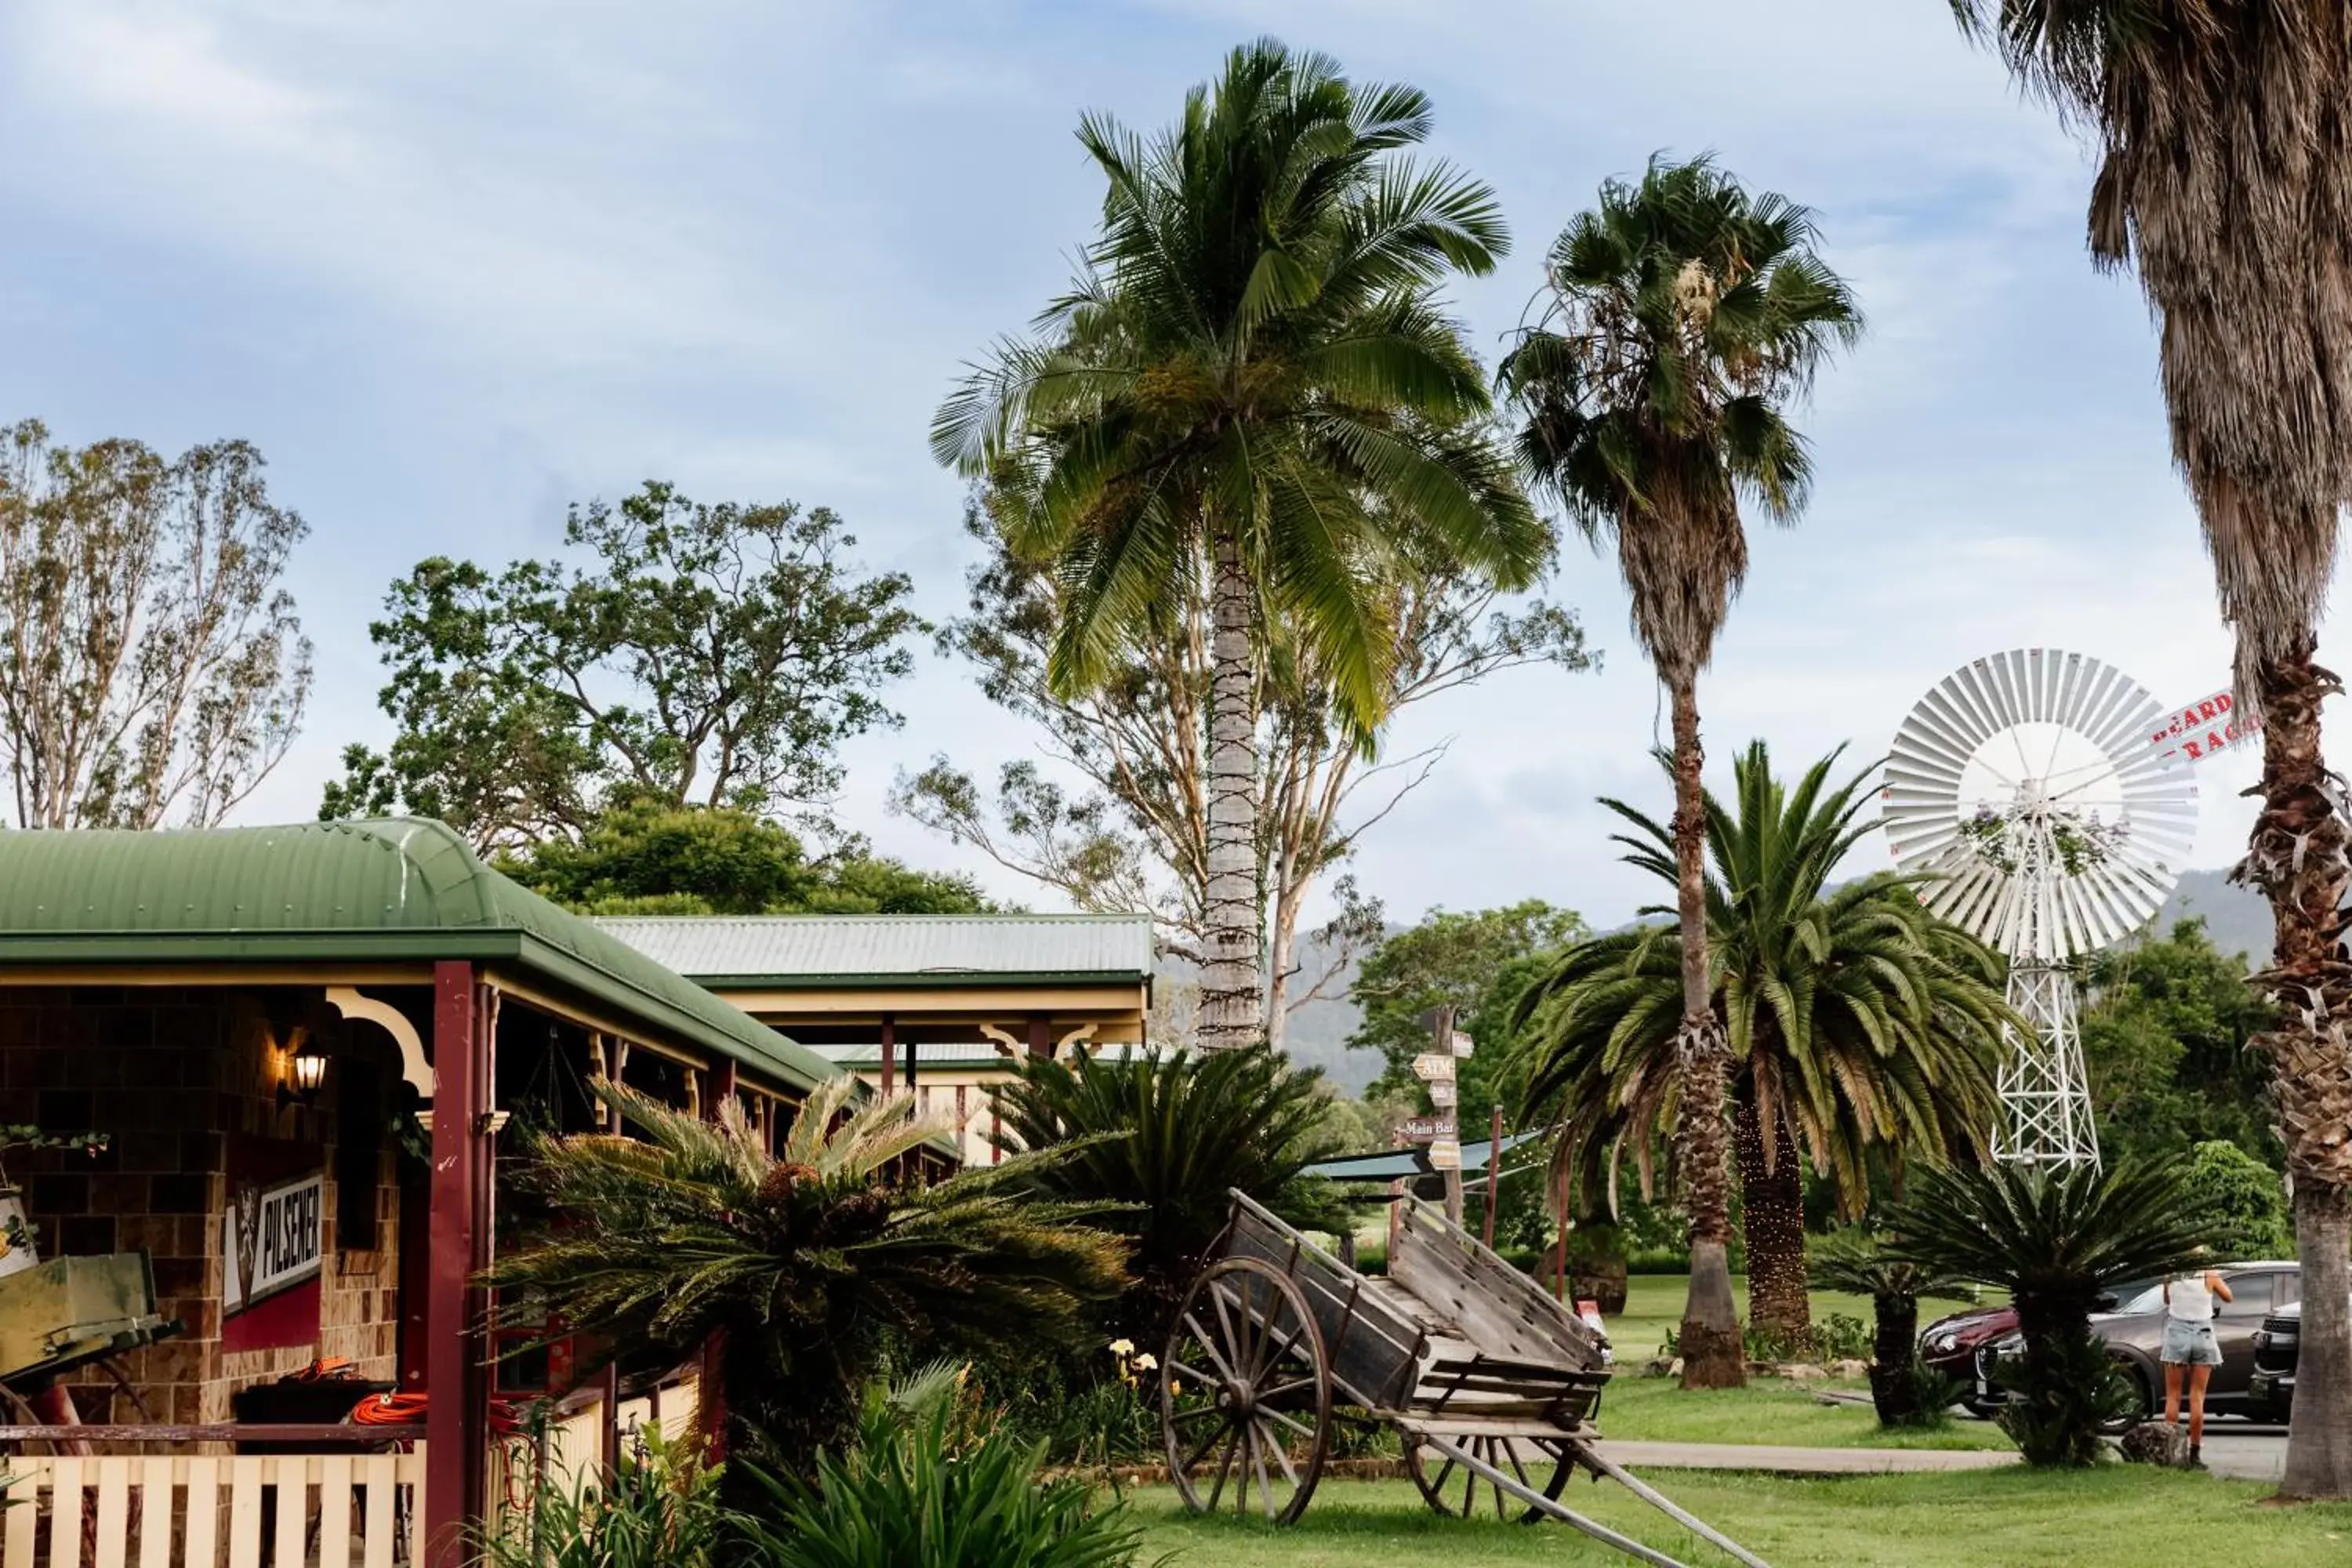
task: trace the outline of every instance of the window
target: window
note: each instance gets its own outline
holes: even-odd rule
[[[2273,1273],[2263,1271],[2222,1275],[2223,1280],[2232,1293],[2232,1300],[2227,1303],[2216,1301],[2217,1314],[2262,1316],[2272,1309]]]
[[[2164,1304],[2161,1282],[2152,1285],[2148,1285],[2129,1295],[2120,1295],[2116,1311],[2125,1315],[2148,1315],[2163,1311]]]

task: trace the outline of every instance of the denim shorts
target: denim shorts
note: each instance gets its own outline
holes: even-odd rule
[[[2160,1354],[2161,1362],[2168,1364],[2218,1365],[2222,1360],[2212,1325],[2209,1322],[2192,1322],[2168,1319],[2164,1326]]]

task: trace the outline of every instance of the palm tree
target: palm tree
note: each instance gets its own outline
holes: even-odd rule
[[[2211,1212],[2178,1166],[2121,1162],[2111,1167],[2000,1165],[1927,1173],[1906,1201],[1885,1215],[1886,1254],[1938,1273],[2009,1291],[2026,1346],[2002,1420],[2031,1464],[2080,1466],[2097,1461],[2099,1427],[2124,1405],[2105,1351],[2091,1334],[2089,1321],[2105,1288],[2121,1280],[2169,1274],[2210,1262]]]
[[[544,1135],[533,1142],[517,1179],[547,1203],[553,1223],[489,1269],[485,1283],[541,1308],[562,1329],[629,1351],[684,1354],[723,1336],[723,1395],[732,1431],[787,1469],[804,1471],[818,1447],[839,1436],[890,1340],[976,1353],[1074,1333],[1088,1304],[1113,1298],[1123,1285],[1124,1239],[1092,1224],[1104,1207],[1038,1198],[1027,1182],[1057,1156],[1027,1154],[926,1186],[896,1180],[890,1172],[940,1129],[917,1116],[909,1096],[852,1104],[856,1082],[844,1077],[819,1087],[798,1110],[778,1157],[766,1154],[730,1100],[709,1123],[623,1088],[602,1090],[645,1138]]]
[[[2261,1039],[2275,1068],[2275,1105],[2287,1147],[2306,1299],[2298,1390],[2281,1490],[2292,1497],[2352,1499],[2352,1142],[2341,1131],[2352,1119],[2352,970],[2337,955],[2337,912],[2352,882],[2347,830],[2321,749],[2320,706],[2339,682],[2315,662],[2317,618],[2336,556],[2338,507],[2352,496],[2352,44],[2330,7],[2221,5],[2197,0],[1950,0],[1965,29],[1993,46],[2021,81],[2054,102],[2095,140],[2101,161],[2089,199],[2094,259],[2107,268],[2134,264],[2160,326],[2160,366],[2175,457],[2197,506],[2225,618],[2237,635],[2235,687],[2242,712],[2264,719],[2263,805],[2237,875],[2269,897],[2277,935],[2266,983],[2285,1005],[2283,1026]]]
[[[1712,868],[1704,887],[1709,943],[1708,1001],[1727,1020],[1753,1318],[1791,1344],[1809,1338],[1801,1160],[1831,1176],[1849,1214],[1867,1203],[1870,1152],[1917,1151],[1932,1163],[1952,1153],[1979,1153],[1995,1106],[1995,1069],[2005,1008],[1999,956],[1922,907],[1908,878],[1884,872],[1829,889],[1831,873],[1862,833],[1867,773],[1830,788],[1832,752],[1790,787],[1773,778],[1768,749],[1759,741],[1735,762],[1736,810],[1707,795],[1703,803]],[[1676,927],[1660,924],[1604,936],[1570,949],[1520,1000],[1527,1115],[1556,1103],[1563,1152],[1589,1192],[1606,1186],[1613,1205],[1619,1163],[1631,1152],[1647,1187],[1654,1131],[1679,1124],[1692,1088],[1674,1068],[1683,1016],[1684,948]],[[1608,802],[1636,831],[1621,837],[1629,861],[1672,883],[1678,878],[1671,830],[1621,802]]]
[[[1816,257],[1811,213],[1774,194],[1752,196],[1705,158],[1679,164],[1654,159],[1640,183],[1608,182],[1596,209],[1579,216],[1557,238],[1548,262],[1551,302],[1503,363],[1502,383],[1526,418],[1519,440],[1523,466],[1596,543],[1612,543],[1631,595],[1633,630],[1672,700],[1683,1005],[1675,1051],[1685,1089],[1675,1134],[1691,1210],[1692,1279],[1681,1331],[1687,1386],[1732,1386],[1744,1380],[1744,1357],[1728,1272],[1728,1142],[1720,1111],[1728,1068],[1723,1026],[1711,1010],[1703,887],[1702,759],[1695,688],[1748,563],[1740,506],[1743,495],[1776,521],[1792,521],[1804,504],[1811,470],[1803,442],[1786,413],[1837,345],[1857,340],[1862,318],[1846,285]]]
[[[1164,1340],[1178,1305],[1230,1217],[1230,1191],[1240,1189],[1294,1226],[1334,1233],[1350,1227],[1353,1212],[1330,1182],[1304,1175],[1305,1167],[1337,1152],[1328,1120],[1331,1101],[1318,1071],[1296,1068],[1277,1051],[1262,1045],[1201,1056],[1173,1056],[1155,1051],[1122,1059],[1102,1059],[1083,1049],[1067,1062],[1038,1058],[1021,1064],[1017,1079],[999,1090],[996,1107],[1006,1148],[1069,1149],[1068,1156],[1036,1170],[1029,1180],[1038,1191],[1070,1203],[1123,1205],[1136,1244],[1130,1265],[1137,1282],[1118,1308],[1118,1331],[1154,1349]]]
[[[1822,1238],[1809,1264],[1809,1279],[1816,1288],[1871,1297],[1874,1310],[1874,1342],[1870,1378],[1874,1406],[1883,1426],[1895,1427],[1916,1424],[1938,1413],[1923,1405],[1917,1360],[1918,1307],[1921,1297],[1946,1294],[1966,1282],[1889,1253],[1879,1237],[1852,1226]]]
[[[1416,89],[1350,83],[1329,58],[1265,40],[1234,50],[1214,86],[1194,89],[1177,124],[1149,142],[1102,116],[1086,117],[1078,138],[1108,180],[1101,229],[1071,290],[1037,318],[1038,338],[1006,342],[941,405],[931,436],[940,460],[992,484],[997,522],[1016,556],[1051,564],[1064,588],[1048,680],[1067,694],[1108,679],[1123,640],[1171,636],[1165,611],[1205,581],[1212,605],[1207,885],[1200,1030],[1204,1045],[1242,1046],[1265,1037],[1256,686],[1270,625],[1311,647],[1359,734],[1373,733],[1393,647],[1380,574],[1401,531],[1429,539],[1465,571],[1523,587],[1546,561],[1550,540],[1483,424],[1491,403],[1482,373],[1433,292],[1446,276],[1490,272],[1507,240],[1493,191],[1443,163],[1418,165],[1397,154],[1428,136],[1430,104]]]

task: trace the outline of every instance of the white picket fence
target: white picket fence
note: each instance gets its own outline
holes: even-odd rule
[[[0,1517],[0,1568],[388,1568],[414,1562],[425,1462],[421,1444],[411,1453],[212,1457],[186,1456],[21,1457],[6,1461],[9,1482]]]

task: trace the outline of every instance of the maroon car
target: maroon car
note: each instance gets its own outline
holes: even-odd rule
[[[2013,1307],[2003,1306],[1975,1309],[1944,1317],[1929,1324],[1921,1335],[1917,1352],[1921,1363],[1952,1379],[1963,1391],[1963,1402],[1973,1414],[1989,1416],[1990,1406],[1980,1406],[1975,1393],[1977,1348],[2016,1331],[2017,1316]]]

